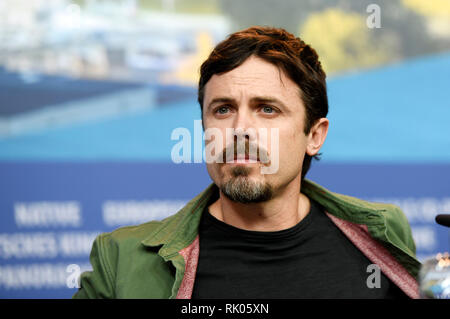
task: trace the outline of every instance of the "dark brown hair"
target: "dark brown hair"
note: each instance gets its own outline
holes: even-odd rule
[[[228,72],[239,66],[252,55],[259,57],[283,70],[287,76],[300,87],[300,96],[306,108],[306,116],[304,133],[307,134],[318,119],[326,116],[328,112],[328,103],[326,87],[326,75],[323,70],[315,50],[298,38],[283,29],[277,28],[255,26],[232,34],[226,39],[218,44],[211,53],[205,62],[201,65],[198,92],[198,100],[203,114],[203,102],[205,85],[213,75]],[[311,166],[311,156],[305,154],[302,170],[302,180]],[[315,154],[314,158],[318,160],[319,156]]]

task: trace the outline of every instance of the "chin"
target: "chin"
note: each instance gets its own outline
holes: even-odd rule
[[[261,178],[253,178],[249,176],[232,176],[224,182],[219,185],[219,187],[224,195],[233,201],[243,203],[243,204],[258,203],[266,201],[271,199],[273,195],[273,189],[271,185]]]

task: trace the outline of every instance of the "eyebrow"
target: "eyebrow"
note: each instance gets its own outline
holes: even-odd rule
[[[212,108],[210,107],[214,104],[221,103],[235,103],[235,100],[231,98],[223,97],[219,97],[215,98],[208,104],[207,109]]]
[[[278,104],[283,107],[287,108],[283,102],[278,99],[274,97],[268,96],[258,96],[250,99],[251,104],[252,103],[273,103]],[[236,100],[232,98],[226,97],[218,97],[214,99],[208,104],[207,108],[209,109],[213,104],[220,103],[227,103],[236,104]]]

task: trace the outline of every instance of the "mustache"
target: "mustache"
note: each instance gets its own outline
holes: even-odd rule
[[[241,143],[241,145],[237,145],[240,143],[234,142],[227,146],[218,154],[217,159],[222,161],[221,163],[231,162],[235,160],[237,156],[240,155],[250,159],[256,160],[262,163],[266,164],[270,163],[270,156],[268,152],[265,148],[261,147],[257,144],[250,141],[246,138],[245,143]]]

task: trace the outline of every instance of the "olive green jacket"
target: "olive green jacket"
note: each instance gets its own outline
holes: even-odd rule
[[[122,227],[112,232],[99,235],[94,242],[90,257],[93,271],[84,272],[80,277],[80,288],[72,298],[190,298],[195,278],[195,274],[198,258],[198,229],[201,215],[210,198],[217,195],[218,189],[213,183],[208,188],[192,200],[177,213],[161,221],[153,221],[136,226]],[[415,245],[408,221],[402,211],[394,205],[367,202],[359,199],[334,193],[306,179],[302,186],[302,193],[319,203],[333,221],[356,246],[402,289],[411,297],[418,298],[417,276],[421,265],[415,257]]]

